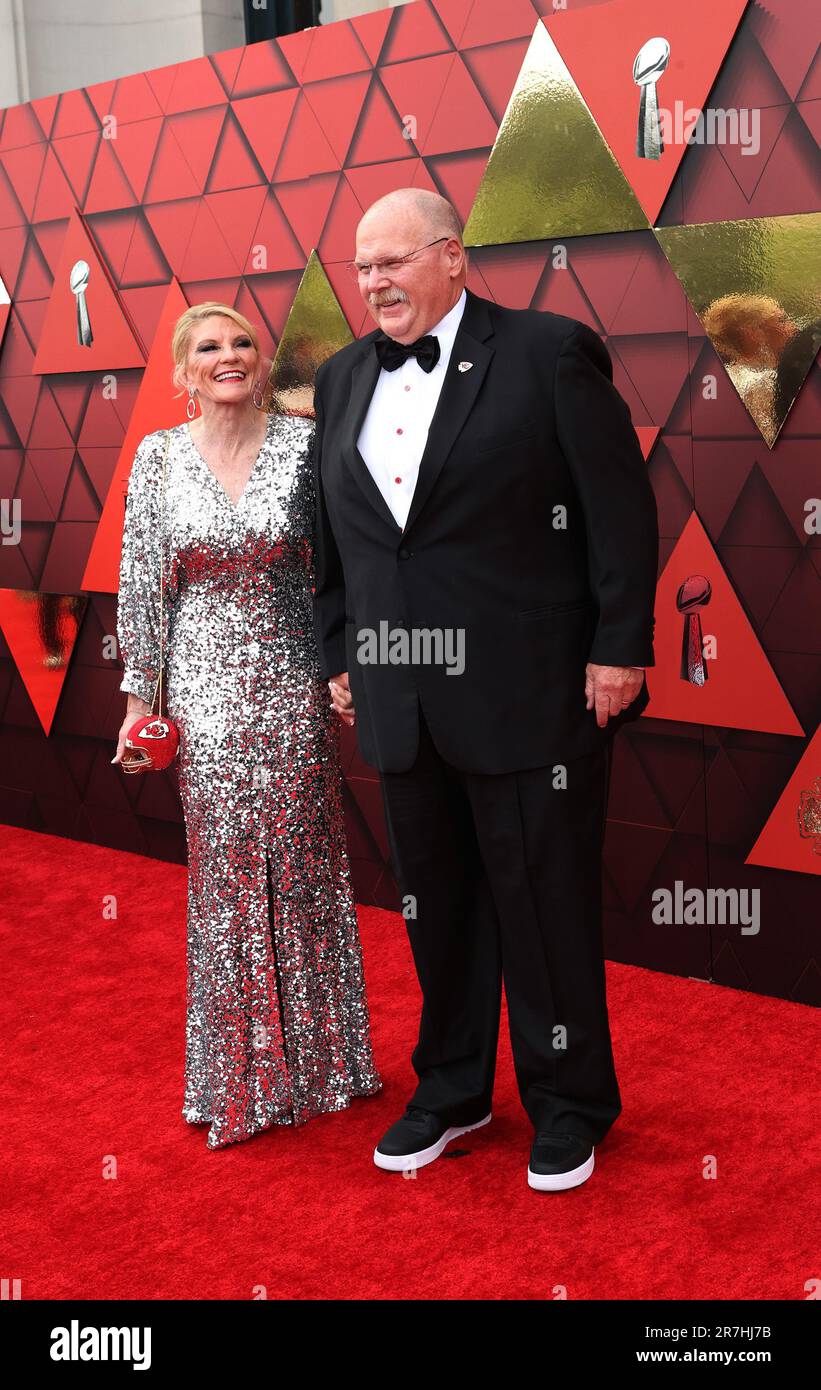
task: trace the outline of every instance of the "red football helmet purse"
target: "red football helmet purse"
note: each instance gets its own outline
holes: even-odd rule
[[[179,750],[179,735],[175,726],[168,716],[152,713],[138,718],[128,731],[125,742],[125,749],[121,763],[122,771],[129,774],[145,771],[163,770],[171,765]]]
[[[150,714],[139,716],[128,730],[125,741],[125,749],[120,765],[124,773],[133,774],[148,771],[159,771],[169,767],[177,755],[179,747],[179,732],[168,714],[162,714],[163,694],[163,594],[164,588],[162,554],[162,527],[161,523],[160,567],[159,648],[159,671]],[[165,475],[170,433],[166,430],[166,439],[163,460],[162,516],[164,520]],[[156,713],[153,705],[159,694],[159,699]]]

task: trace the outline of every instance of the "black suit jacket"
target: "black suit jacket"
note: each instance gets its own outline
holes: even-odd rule
[[[316,496],[314,617],[322,677],[348,671],[361,757],[384,772],[409,769],[417,753],[417,698],[440,753],[465,771],[497,773],[569,761],[599,747],[626,718],[635,718],[647,704],[646,686],[631,708],[601,731],[584,698],[585,664],[651,665],[658,540],[655,500],[628,407],[613,385],[610,355],[596,333],[580,322],[554,313],[504,308],[469,292],[425,446],[406,526],[400,530],[355,444],[380,371],[372,331],[321,364],[315,382],[314,480]],[[362,629],[381,630],[388,635],[399,629],[463,629],[464,672],[454,675],[446,663],[368,664],[360,660]]]

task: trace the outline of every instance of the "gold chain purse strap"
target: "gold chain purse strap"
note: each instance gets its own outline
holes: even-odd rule
[[[163,668],[164,664],[163,647],[164,615],[163,609],[164,599],[164,577],[163,554],[164,519],[166,467],[170,437],[170,432],[166,429],[165,436],[165,445],[163,457],[162,474],[160,533],[160,594],[159,617],[159,668],[157,681],[151,705],[151,712],[159,717],[162,715],[163,685]],[[154,711],[154,702],[159,692],[158,710]]]

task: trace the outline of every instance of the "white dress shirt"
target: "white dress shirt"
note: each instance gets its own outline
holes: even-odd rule
[[[357,440],[359,450],[382,495],[400,527],[404,528],[410,508],[430,425],[438,400],[456,334],[466,304],[466,293],[463,287],[460,298],[437,324],[428,331],[439,339],[440,357],[433,369],[427,374],[413,355],[393,371],[381,370]]]
[[[440,340],[440,358],[429,374],[423,370],[415,357],[410,357],[394,371],[381,370],[357,440],[357,446],[383,497],[400,527],[404,528],[410,508],[431,421],[436,407],[458,327],[465,307],[466,294],[463,288],[460,298],[439,322],[428,331]]]

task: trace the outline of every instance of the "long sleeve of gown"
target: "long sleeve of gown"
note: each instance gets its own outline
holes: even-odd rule
[[[120,689],[150,702],[155,692],[159,666],[162,472],[165,431],[159,430],[143,438],[136,449],[127,491],[120,569],[117,617],[117,636],[124,669]],[[163,642],[167,642],[169,595],[167,589],[164,598],[165,617]]]

